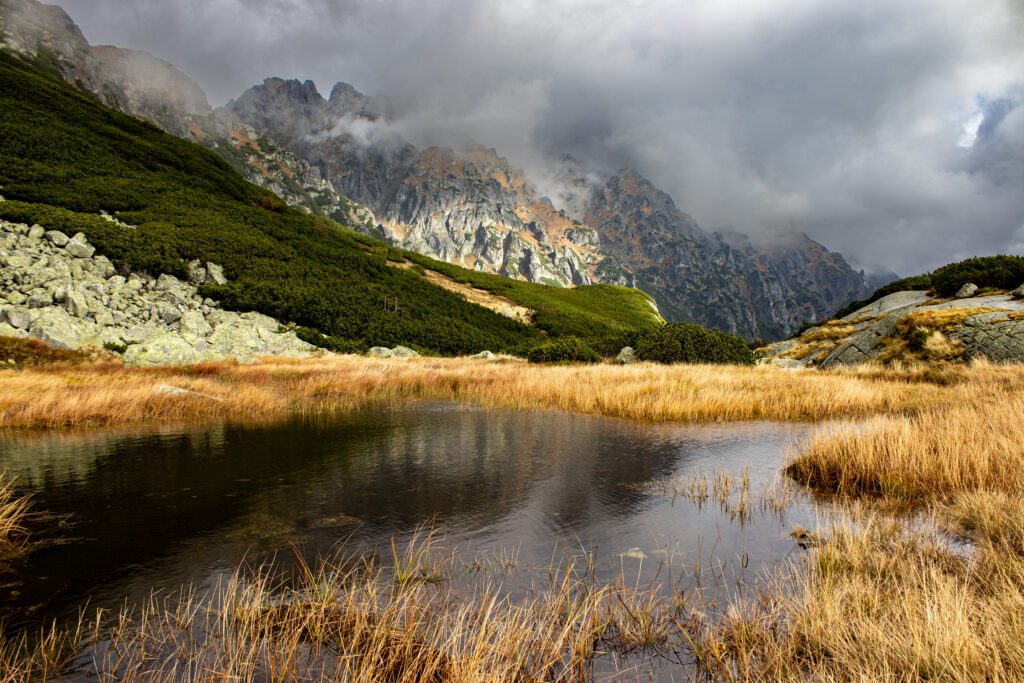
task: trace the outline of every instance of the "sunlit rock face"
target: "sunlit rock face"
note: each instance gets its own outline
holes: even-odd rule
[[[379,224],[369,232],[396,245],[474,269],[559,286],[587,284],[597,281],[597,268],[603,258],[596,233],[555,208],[549,199],[541,197],[525,178],[494,151],[471,143],[459,150],[431,147],[420,151],[395,132],[388,122],[389,106],[386,100],[366,97],[345,83],[336,84],[327,100],[320,96],[313,83],[268,79],[228,104],[221,112],[270,135],[322,170],[326,178],[343,194],[372,210]]]

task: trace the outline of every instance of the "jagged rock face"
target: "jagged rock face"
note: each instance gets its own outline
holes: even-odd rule
[[[387,101],[366,97],[345,83],[336,84],[328,100],[321,97],[310,81],[268,79],[225,106],[224,113],[268,134],[319,168],[338,191],[373,210],[380,225],[369,233],[396,245],[466,267],[552,285],[573,285],[594,283],[602,256],[597,235],[538,196],[523,177],[492,150],[474,146],[458,152],[434,147],[420,151],[387,128]]]
[[[94,94],[107,106],[149,121],[175,135],[185,135],[189,116],[208,114],[211,110],[205,94],[199,86],[174,66],[147,53],[108,46],[90,46],[78,27],[60,7],[38,3],[33,0],[0,0],[0,39],[5,50],[49,65],[68,81]]]
[[[609,179],[603,188],[595,192],[586,210],[585,221],[601,234],[602,244],[626,268],[636,274],[638,285],[657,299],[661,311],[668,319],[692,321],[748,337],[781,338],[804,322],[825,317],[851,299],[865,295],[867,287],[863,274],[856,272],[840,257],[802,235],[759,251],[747,238],[704,232],[692,217],[680,211],[670,197],[633,171],[627,171]]]

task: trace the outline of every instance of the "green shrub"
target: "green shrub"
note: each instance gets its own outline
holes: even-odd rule
[[[1010,290],[1024,283],[1024,256],[995,255],[997,256],[977,257],[945,265],[928,274],[913,276],[897,280],[878,289],[867,299],[852,302],[836,313],[833,317],[838,318],[844,317],[890,294],[902,291],[925,290],[933,290],[940,296],[949,297],[954,295],[964,284],[973,283],[983,291],[997,289]]]
[[[853,301],[834,314],[833,319],[844,317],[884,297],[897,292],[906,291],[925,291],[933,288],[932,275],[926,274],[899,279],[877,289],[872,295],[865,299]],[[801,328],[797,336],[808,328],[817,325],[811,322],[807,327]]]
[[[755,357],[745,341],[740,337],[720,331],[710,331],[691,323],[677,323],[640,334],[634,347],[637,357],[642,360],[668,364],[673,363],[705,363],[751,365],[755,363]]]
[[[980,288],[1013,289],[1024,282],[1024,257],[1020,256],[997,255],[986,257],[978,257],[943,266],[934,271],[931,276],[934,288],[940,296],[953,296],[965,283],[973,283]]]
[[[563,337],[538,344],[527,352],[526,357],[530,362],[539,363],[573,363],[577,362],[588,363],[596,362],[601,359],[596,352],[581,339],[574,337]]]

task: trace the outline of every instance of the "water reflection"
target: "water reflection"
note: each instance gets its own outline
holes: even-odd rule
[[[187,583],[204,586],[245,560],[290,556],[294,545],[308,556],[329,551],[344,539],[363,547],[384,546],[391,535],[407,536],[429,520],[447,528],[452,541],[480,548],[516,546],[521,564],[546,565],[556,548],[595,549],[599,571],[612,571],[670,548],[727,559],[746,554],[760,560],[787,553],[793,546],[779,522],[765,517],[742,529],[717,511],[641,490],[637,485],[682,471],[750,468],[755,487],[775,476],[782,451],[808,429],[803,425],[753,424],[721,426],[653,425],[552,413],[492,412],[442,405],[355,413],[326,421],[297,420],[274,425],[223,425],[0,436],[0,468],[18,478],[18,486],[34,494],[37,507],[73,520],[64,543],[46,546],[34,552],[16,576],[3,577],[0,609],[12,628],[37,623],[40,618],[72,614],[89,600],[92,607],[108,607]],[[799,504],[794,512],[800,522],[812,514],[809,506]]]

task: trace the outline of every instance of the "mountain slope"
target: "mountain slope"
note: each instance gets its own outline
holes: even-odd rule
[[[780,236],[768,247],[757,247],[746,237],[705,232],[692,217],[678,209],[671,197],[629,169],[608,179],[603,187],[594,192],[585,209],[584,221],[600,233],[603,247],[637,277],[637,286],[654,295],[664,315],[671,320],[686,320],[748,336],[758,336],[769,339],[780,338],[807,321],[823,319],[845,302],[864,295],[867,286],[863,273],[854,272],[841,256],[828,250],[801,234]]]
[[[202,292],[229,308],[258,311],[330,335],[334,344],[350,348],[402,344],[443,353],[506,349],[543,336],[541,321],[532,327],[479,306],[427,280],[421,270],[390,266],[413,255],[386,246],[323,219],[291,210],[277,197],[250,184],[213,153],[111,109],[18,60],[0,54],[0,185],[6,201],[0,202],[0,217],[74,232],[79,229],[116,264],[140,270],[185,275],[185,262],[194,259],[224,264],[228,284],[203,286]],[[529,300],[531,307],[543,307],[552,333],[606,334],[656,325],[659,321],[642,293],[622,288],[600,287],[561,291],[524,283],[510,283],[502,293],[512,301]],[[564,306],[565,295],[580,304],[597,298],[614,300],[613,314],[597,315],[590,306]],[[101,210],[115,214],[128,228],[98,216]]]
[[[417,148],[400,135],[392,105],[384,98],[365,96],[346,83],[337,83],[325,99],[312,82],[269,78],[213,113],[200,89],[174,68],[144,53],[89,46],[75,24],[60,9],[30,0],[0,0],[0,27],[4,49],[33,58],[107,104],[209,148],[229,162],[244,178],[281,196],[290,206],[352,225],[361,232],[397,246],[478,271],[495,273],[526,281],[566,286],[606,283],[636,286],[655,296],[668,319],[716,327],[752,338],[781,339],[806,322],[823,319],[846,301],[866,296],[873,288],[838,255],[798,233],[755,243],[745,237],[708,232],[676,207],[670,196],[631,170],[609,177],[564,156],[552,162],[560,210],[495,151],[469,142],[457,149]]]
[[[392,244],[466,267],[552,285],[580,285],[595,282],[597,269],[603,258],[595,232],[569,218],[536,192],[528,182],[494,151],[473,144],[457,151],[435,147],[419,150],[390,127],[388,103],[384,99],[367,97],[345,83],[337,83],[325,100],[312,82],[269,78],[217,112],[260,130],[316,167],[341,193],[371,208],[380,224],[374,234]]]

